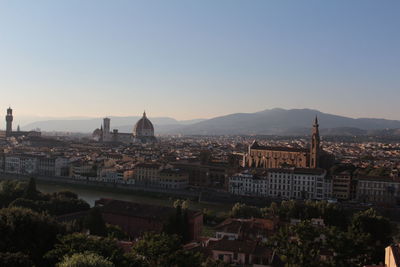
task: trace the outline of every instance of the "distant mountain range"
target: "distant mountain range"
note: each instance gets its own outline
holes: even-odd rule
[[[320,124],[321,133],[327,135],[361,135],[379,133],[387,133],[389,128],[391,133],[400,135],[400,125],[400,121],[393,120],[366,118],[360,118],[356,119],[347,117],[324,113],[317,110],[305,109],[290,109],[290,110],[275,108],[253,113],[237,113],[204,120],[179,121],[172,118],[166,117],[150,118],[154,125],[156,134],[210,135],[304,135],[309,134],[315,116],[318,116]],[[43,131],[91,132],[95,129],[100,127],[103,119],[97,118],[91,119],[53,120],[40,121],[26,125],[22,128],[26,130],[39,128]],[[111,129],[117,129],[121,132],[131,132],[134,124],[141,117],[111,117]]]
[[[56,119],[42,120],[27,124],[20,128],[23,130],[30,130],[39,128],[43,131],[52,132],[50,131],[69,132],[74,132],[89,133],[93,132],[96,128],[100,128],[103,122],[103,118],[68,118],[66,119]],[[165,127],[166,129],[177,127],[193,124],[204,120],[203,119],[185,120],[179,121],[175,119],[167,117],[155,117],[150,119],[155,126],[156,130],[159,128],[161,129]],[[121,132],[132,132],[133,127],[136,123],[141,117],[137,116],[119,117],[114,116],[110,116],[111,122],[111,129],[117,129]]]

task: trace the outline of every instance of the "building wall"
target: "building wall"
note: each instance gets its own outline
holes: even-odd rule
[[[179,172],[174,172],[170,171],[166,172],[161,171],[159,174],[159,185],[161,188],[170,189],[183,189],[188,187],[188,174]]]
[[[334,198],[341,200],[348,200],[350,199],[350,195],[352,178],[351,174],[338,174],[340,175],[335,175],[332,177],[333,181],[333,188],[332,193]]]
[[[164,224],[167,221],[163,221],[158,218],[150,219],[152,218],[144,218],[132,216],[128,216],[108,213],[102,213],[102,216],[105,222],[111,224],[120,226],[122,230],[126,232],[131,238],[136,238],[142,235],[147,232],[153,232],[160,233],[163,229]],[[198,240],[201,235],[202,231],[203,223],[203,216],[200,212],[191,217],[189,217],[188,221],[190,237],[193,240]]]
[[[189,227],[189,232],[191,241],[192,240],[200,240],[198,239],[202,236],[203,226],[203,215],[200,211],[193,216],[194,217],[189,217],[188,221]]]
[[[10,173],[14,173],[19,174],[20,172],[21,165],[20,158],[19,156],[5,155],[5,172]]]
[[[228,191],[229,181],[229,177],[232,171],[228,166],[216,166],[204,164],[188,163],[180,163],[178,162],[173,164],[174,167],[183,170],[188,173],[189,177],[189,185],[199,187],[209,187],[221,189]]]
[[[294,167],[305,168],[309,165],[308,161],[309,157],[309,153],[300,152],[284,151],[269,150],[259,149],[254,149],[250,148],[248,153],[245,156],[245,167],[266,168],[280,168],[286,164]]]
[[[135,168],[135,179],[136,183],[146,186],[152,186],[157,187],[159,184],[159,170],[161,166],[162,165],[158,165],[153,167],[139,166]]]
[[[163,222],[156,219],[143,218],[120,215],[107,213],[103,213],[102,215],[105,222],[111,224],[120,226],[122,230],[126,232],[131,238],[135,238],[140,237],[143,233],[148,232],[154,232],[161,233],[163,226]]]
[[[284,198],[307,199],[326,199],[331,197],[331,192],[332,188],[331,184],[331,180],[327,178],[325,171],[321,173],[304,173],[288,169],[282,169],[280,170],[271,170],[261,176],[257,176],[250,173],[244,173],[232,176],[230,179],[230,184],[229,189],[230,193],[237,195]]]
[[[396,244],[394,245],[392,245],[385,248],[385,266],[388,267],[398,267],[400,266],[396,264],[395,256],[393,252],[393,249],[398,250],[398,245]]]
[[[359,178],[357,186],[357,200],[364,202],[368,202],[387,203],[394,204],[400,196],[400,182],[393,180],[384,179],[384,178],[375,180],[371,179],[367,179]]]

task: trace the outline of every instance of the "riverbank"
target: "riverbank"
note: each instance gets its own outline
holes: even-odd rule
[[[132,187],[126,188],[118,186],[108,185],[104,185],[104,183],[86,183],[86,181],[79,181],[75,180],[65,181],[67,179],[35,177],[38,190],[44,193],[51,193],[66,190],[74,192],[81,198],[93,206],[94,202],[100,198],[109,198],[127,201],[164,206],[172,206],[175,200],[180,199],[190,200],[190,205],[191,209],[200,210],[207,209],[212,210],[218,213],[228,212],[233,205],[224,203],[203,203],[198,201],[198,192],[192,192],[187,190],[186,194],[178,194],[181,192],[151,191],[144,191],[143,189],[133,188]],[[28,176],[0,173],[0,179],[14,179],[27,181],[30,177]]]

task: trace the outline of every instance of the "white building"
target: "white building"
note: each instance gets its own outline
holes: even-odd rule
[[[356,196],[359,201],[365,202],[388,203],[396,203],[400,198],[400,182],[398,178],[384,177],[358,177],[357,181],[358,180]]]
[[[240,173],[230,178],[229,183],[229,192],[235,195],[254,196],[268,197],[290,199],[327,199],[331,197],[332,191],[332,184],[331,180],[327,178],[325,170],[321,169],[291,168],[285,169],[268,169],[259,174],[253,174],[249,172]]]

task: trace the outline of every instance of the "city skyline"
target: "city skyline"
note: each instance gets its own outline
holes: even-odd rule
[[[128,2],[108,3],[104,1],[23,2],[1,2],[0,7],[0,66],[1,110],[11,106],[19,116],[72,117],[135,116],[147,109],[150,117],[172,117],[179,120],[215,117],[238,112],[254,112],[272,108],[306,108],[317,109],[323,112],[352,117],[372,117],[400,120],[400,109],[397,104],[400,93],[398,74],[400,69],[400,38],[398,32],[400,19],[397,15],[400,5],[396,2],[361,1],[322,3],[308,1],[307,5],[294,2],[268,2],[256,1],[252,3],[224,1],[218,2],[184,3],[180,1],[156,1],[156,5],[146,2]]]

